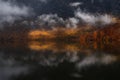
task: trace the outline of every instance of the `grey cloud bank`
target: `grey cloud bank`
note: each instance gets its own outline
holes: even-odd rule
[[[10,1],[6,1],[0,0],[0,23],[7,22],[14,22],[16,20],[21,18],[22,17],[28,16],[29,14],[30,8],[25,6],[19,6],[16,4]]]

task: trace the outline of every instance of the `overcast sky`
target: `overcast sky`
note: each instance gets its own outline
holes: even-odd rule
[[[90,19],[89,21],[86,22],[92,23],[90,22],[91,19],[89,18],[92,18],[93,21],[93,18],[95,19],[97,18],[92,17],[93,16],[96,14],[106,14],[106,13],[108,14],[119,15],[120,11],[120,0],[0,0],[0,23],[7,22],[12,23],[16,20],[18,20],[24,17],[29,17],[34,14],[35,17],[36,15],[36,17],[48,14],[48,15],[50,14],[55,15],[55,14],[59,17],[64,18],[62,19],[67,18],[71,18],[73,19],[69,19],[75,22],[76,23],[79,21],[72,18],[73,17],[75,17],[75,13],[77,9],[80,9],[81,15],[79,15],[79,19],[80,17],[84,20],[86,19],[86,17],[82,17],[82,16],[86,16]]]

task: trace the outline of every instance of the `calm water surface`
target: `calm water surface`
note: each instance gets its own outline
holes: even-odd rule
[[[112,43],[108,45],[99,44],[87,44],[81,45],[78,43],[58,43],[50,42],[46,43],[34,42],[8,42],[1,42],[0,45],[0,80],[118,80],[116,79],[120,80],[120,45],[118,44]]]

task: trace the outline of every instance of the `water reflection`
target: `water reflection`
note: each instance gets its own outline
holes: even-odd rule
[[[93,42],[84,44],[77,42],[61,43],[59,42],[47,42],[43,41],[43,42],[32,41],[30,42],[16,42],[0,43],[0,80],[80,80],[78,79],[85,80],[100,80],[115,79],[119,78],[120,80],[119,76],[120,68],[119,70],[120,64],[119,59],[120,61],[120,56],[119,43],[112,42],[108,44],[97,43]]]

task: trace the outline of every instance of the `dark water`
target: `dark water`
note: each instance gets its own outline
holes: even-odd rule
[[[91,45],[93,44],[81,45],[78,43],[70,43],[66,44],[62,43],[56,43],[52,42],[48,43],[32,42],[20,42],[14,43],[16,42],[11,42],[5,43],[7,42],[3,42],[1,43],[0,44],[0,80],[118,80],[116,79],[120,80],[120,51],[119,44],[115,44],[103,45],[99,44],[99,47],[97,44]]]

